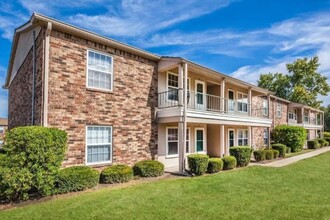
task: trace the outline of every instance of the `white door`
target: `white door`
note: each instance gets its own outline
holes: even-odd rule
[[[195,82],[196,95],[195,98],[196,108],[199,109],[206,109],[206,91],[205,82],[197,80]]]
[[[228,132],[228,145],[229,147],[233,147],[235,144],[235,133],[233,129],[229,129]]]
[[[230,90],[228,90],[228,110],[229,112],[233,112],[235,109],[235,104],[234,95],[234,91]]]

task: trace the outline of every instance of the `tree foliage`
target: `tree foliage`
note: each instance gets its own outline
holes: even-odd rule
[[[321,75],[318,71],[318,67],[320,66],[318,57],[316,56],[308,60],[307,58],[302,59],[298,59],[292,63],[286,65],[289,74],[277,73],[271,73],[261,74],[257,85],[274,92],[276,96],[292,101],[318,108],[322,102],[317,99],[318,95],[326,96],[330,91],[330,87],[327,82],[327,77]]]
[[[330,133],[330,104],[326,107],[322,107],[320,108],[323,112],[324,110],[324,129],[325,131],[329,131]]]

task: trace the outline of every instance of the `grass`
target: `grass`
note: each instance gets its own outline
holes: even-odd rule
[[[45,202],[0,212],[0,220],[11,219],[296,219],[330,219],[330,189],[329,185],[330,179],[330,152],[281,168],[275,168],[255,166],[216,174],[193,178],[165,179],[155,182],[143,183],[123,188],[108,188],[90,192],[86,192],[69,197],[59,198]]]
[[[295,156],[296,156],[307,153],[314,151],[316,150],[314,149],[302,149],[301,151],[297,152],[287,153],[285,157],[285,158],[289,158]]]

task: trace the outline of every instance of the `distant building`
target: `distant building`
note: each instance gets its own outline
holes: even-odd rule
[[[8,119],[4,118],[0,118],[0,145],[2,145],[4,140],[5,132],[8,128]]]

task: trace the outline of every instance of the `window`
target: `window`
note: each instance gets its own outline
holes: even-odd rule
[[[244,130],[240,129],[242,130],[238,130],[238,145],[241,146],[247,146],[248,144],[248,130]]]
[[[167,72],[167,85],[168,95],[167,99],[173,101],[178,101],[178,91],[179,87],[178,80],[178,74]],[[189,95],[190,85],[190,80],[188,77],[187,82],[187,101],[189,101],[190,93]]]
[[[263,101],[263,116],[268,116],[268,101],[269,100],[265,99]]]
[[[106,55],[96,52],[88,50],[88,57],[87,78],[88,79],[87,86],[89,86],[87,87],[113,91],[112,90],[113,86],[113,58],[110,56]]]
[[[202,128],[196,128],[196,150],[197,152],[201,152],[204,151],[204,129]]]
[[[267,145],[268,145],[268,130],[266,127],[264,130],[264,144]]]
[[[167,155],[174,156],[178,155],[178,128],[167,128]],[[186,133],[187,140],[186,141],[186,153],[190,152],[189,151],[190,145],[190,130],[191,129],[187,128]]]
[[[0,127],[0,134],[3,134],[4,132],[4,127]]]
[[[238,109],[238,111],[244,112],[248,112],[248,107],[246,106],[248,106],[247,102],[248,104],[248,99],[246,94],[241,93],[237,93]]]
[[[276,107],[277,117],[280,118],[282,117],[282,105],[278,103]]]
[[[102,163],[111,162],[112,148],[112,127],[110,126],[87,126],[87,164],[97,164]]]

